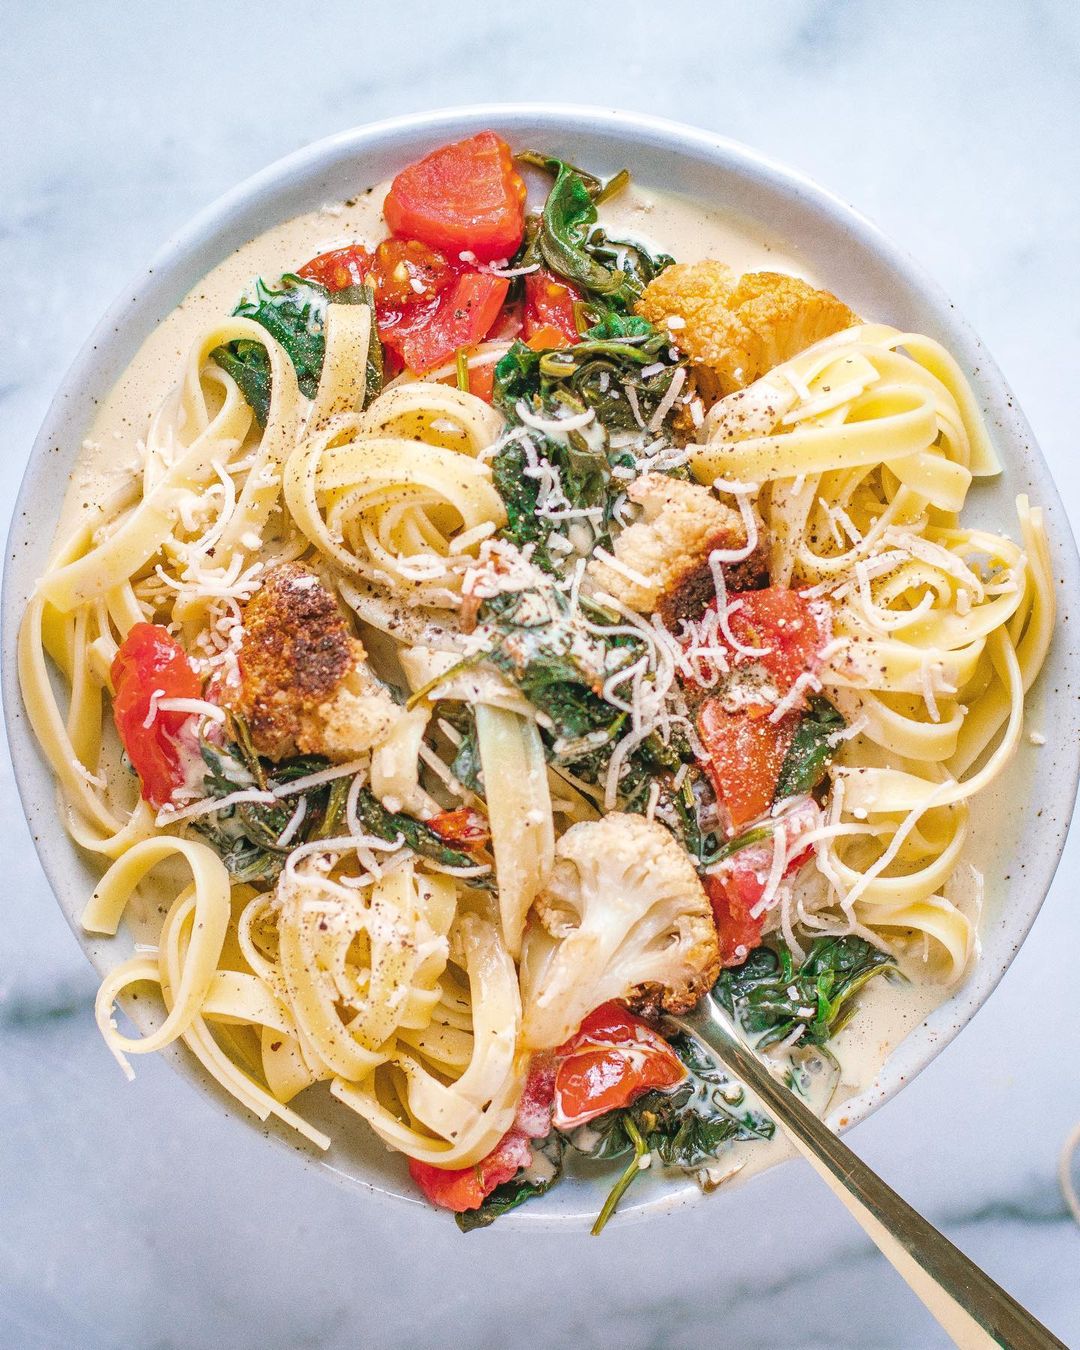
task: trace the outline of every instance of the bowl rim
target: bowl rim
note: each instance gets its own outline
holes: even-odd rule
[[[414,133],[460,137],[492,125],[512,134],[518,124],[544,124],[552,130],[603,131],[707,161],[802,202],[849,231],[932,309],[950,335],[950,350],[966,372],[977,371],[981,396],[991,397],[999,416],[997,440],[1005,451],[1021,441],[1039,478],[1040,505],[1049,508],[1055,567],[1067,596],[1080,588],[1080,559],[1060,494],[1029,425],[997,365],[975,333],[923,267],[859,211],[803,173],[726,136],[650,114],[584,104],[539,101],[452,106],[370,122],[326,136],[277,159],[216,198],[171,235],[121,289],[84,342],[55,391],[27,460],[8,530],[2,596],[3,703],[16,785],[40,864],[68,924],[92,966],[101,974],[109,965],[60,898],[65,867],[45,832],[34,829],[33,812],[38,805],[28,765],[36,747],[22,708],[14,649],[27,588],[17,552],[35,480],[69,401],[88,382],[99,351],[122,333],[133,298],[192,261],[199,249],[243,209],[280,194],[288,183],[347,153],[356,155]],[[843,1103],[843,1126],[833,1118],[834,1128],[852,1128],[889,1100],[938,1056],[969,1023],[1011,965],[1045,900],[1060,861],[1080,779],[1080,745],[1061,789],[1063,820],[1056,844],[1043,855],[1036,880],[1028,879],[1034,899],[1024,910],[1010,915],[1008,951],[991,966],[983,960],[932,1015],[902,1038],[869,1089]],[[432,1211],[418,1197],[351,1175],[307,1151],[226,1099],[182,1048],[174,1044],[165,1055],[173,1067],[236,1124],[255,1129],[314,1168],[384,1201]],[[693,1182],[620,1210],[613,1221],[624,1224],[701,1201],[704,1195]],[[499,1229],[526,1228],[533,1232],[579,1226],[587,1211],[551,1214],[530,1206],[504,1217]],[[888,1071],[906,1045],[905,1072]]]

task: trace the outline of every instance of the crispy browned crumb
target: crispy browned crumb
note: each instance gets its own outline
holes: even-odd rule
[[[277,761],[295,753],[320,754],[341,762],[364,752],[384,738],[399,710],[370,673],[363,644],[351,634],[335,598],[312,569],[296,562],[281,564],[267,572],[261,588],[243,609],[243,639],[239,650],[240,687],[233,695],[234,706],[247,721],[256,750]]]
[[[633,1013],[651,1020],[659,1019],[664,1012],[677,1016],[690,1011],[715,983],[720,973],[720,961],[708,942],[701,942],[687,961],[687,966],[694,969],[682,983],[672,986],[651,982],[641,984],[632,989],[623,1000]]]
[[[827,291],[817,289],[798,277],[772,272],[748,273],[737,279],[726,265],[712,260],[689,264],[676,264],[666,269],[648,286],[638,306],[639,313],[662,328],[673,317],[676,325],[669,328],[674,342],[686,352],[694,366],[700,391],[707,402],[744,387],[777,365],[821,339],[858,322],[858,318],[848,306]]]
[[[664,625],[674,631],[681,620],[697,620],[716,597],[715,583],[706,551],[691,561],[658,599],[656,609]],[[768,584],[768,548],[759,526],[759,542],[753,553],[742,561],[722,563],[722,571],[727,590],[732,593],[758,589]],[[709,547],[724,547],[723,543],[713,543]]]

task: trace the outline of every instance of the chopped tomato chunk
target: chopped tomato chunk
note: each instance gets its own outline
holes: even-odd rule
[[[752,917],[750,912],[761,897],[762,888],[757,886],[757,894],[746,895],[746,882],[757,885],[751,872],[741,871],[729,876],[706,876],[704,880],[711,904],[718,937],[721,965],[727,967],[741,964],[751,950],[760,945],[765,915]]]
[[[420,375],[453,358],[459,347],[473,348],[486,337],[494,324],[503,322],[502,307],[509,288],[509,281],[461,264],[421,240],[394,237],[381,242],[372,256],[357,246],[321,255],[303,267],[300,274],[321,282],[333,291],[366,279],[374,291],[378,333],[388,356],[388,367],[403,366]],[[475,377],[470,372],[470,390],[490,402],[494,368],[477,367]]]
[[[560,1129],[572,1129],[604,1113],[627,1105],[647,1090],[672,1088],[686,1076],[686,1069],[666,1041],[645,1022],[612,1001],[591,1012],[575,1035],[555,1052],[559,1060],[554,1082],[554,1124]]]
[[[815,671],[820,664],[818,654],[831,635],[827,602],[809,600],[800,592],[786,587],[774,586],[758,590],[729,595],[729,624],[731,632],[742,646],[761,650],[761,656],[748,657],[734,653],[735,664],[751,660],[759,663],[773,679],[781,696],[789,691],[801,674]]]
[[[427,311],[411,320],[404,331],[388,333],[385,340],[397,345],[406,366],[415,373],[422,374],[453,358],[458,349],[475,346],[486,337],[497,318],[509,287],[508,280],[483,273],[471,271],[460,273],[452,285],[443,290]]]
[[[450,811],[443,811],[428,819],[425,823],[445,840],[458,845],[467,850],[474,850],[486,844],[491,838],[489,823],[485,817],[471,808],[464,807]]]
[[[528,1137],[513,1128],[503,1138],[493,1151],[473,1167],[461,1169],[443,1169],[411,1159],[408,1164],[411,1176],[426,1198],[436,1205],[457,1212],[477,1208],[491,1191],[504,1182],[511,1180],[521,1168],[529,1166],[532,1158]]]
[[[520,1169],[532,1164],[531,1140],[547,1137],[552,1125],[552,1101],[555,1079],[555,1061],[551,1055],[541,1054],[533,1057],[512,1126],[492,1151],[475,1166],[459,1169],[443,1169],[411,1159],[408,1164],[411,1176],[426,1198],[436,1205],[457,1212],[477,1208],[497,1186],[512,1179]]]
[[[523,317],[523,338],[532,346],[531,339],[542,331],[554,329],[563,341],[547,343],[548,347],[564,347],[581,341],[576,322],[574,304],[582,295],[576,288],[544,270],[526,274],[524,281],[525,299]]]
[[[779,836],[774,833],[771,837],[746,846],[735,853],[716,871],[706,875],[704,880],[710,899],[717,929],[722,966],[740,965],[752,949],[760,945],[765,913],[754,913],[765,892],[774,861]],[[800,847],[800,838],[821,825],[822,811],[811,798],[805,798],[775,822],[783,831],[782,841],[785,863],[781,878],[793,875],[808,861],[813,847]]]
[[[768,719],[766,706],[727,712],[719,698],[711,698],[702,704],[697,717],[698,732],[706,755],[704,766],[719,801],[727,812],[731,829],[736,831],[766,812],[772,804],[781,768],[799,720],[799,713],[788,713],[776,724]]]
[[[780,772],[798,722],[801,704],[797,703],[777,722],[770,720],[771,708],[766,703],[730,710],[721,695],[705,700],[698,713],[698,730],[705,752],[704,764],[718,799],[727,812],[729,826],[736,831],[765,812],[772,804]],[[781,698],[789,694],[803,674],[816,672],[821,664],[820,653],[831,633],[830,611],[826,602],[808,600],[802,593],[782,586],[730,595],[728,625],[741,650],[729,647],[732,668],[753,664],[764,670]]]
[[[521,334],[523,323],[523,308],[520,302],[513,302],[504,305],[496,322],[489,334],[489,339],[510,341]]]
[[[360,245],[351,245],[316,256],[297,271],[299,276],[322,284],[331,292],[337,292],[362,283],[372,264],[372,256],[368,249]]]
[[[525,345],[534,351],[561,350],[571,345],[561,329],[551,324],[542,324],[534,329],[525,341]]]
[[[396,235],[418,239],[455,257],[464,251],[480,262],[512,257],[520,245],[524,231],[525,183],[515,169],[510,148],[494,132],[485,131],[465,140],[443,146],[397,175],[385,200],[384,213],[389,228]]]
[[[161,698],[200,698],[202,685],[181,645],[161,626],[140,622],[132,627],[112,661],[111,676],[114,690],[113,713],[122,744],[141,781],[142,797],[157,807],[164,805],[183,780],[181,748],[177,740],[192,714],[158,707]]]
[[[492,403],[494,394],[495,362],[489,361],[482,364],[470,365],[468,370],[469,392],[489,404]]]
[[[371,278],[381,328],[394,326],[394,316],[435,298],[455,279],[456,270],[443,254],[418,241],[393,238],[385,240],[378,245],[371,268]]]

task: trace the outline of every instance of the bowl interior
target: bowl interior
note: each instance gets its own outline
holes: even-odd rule
[[[59,903],[92,963],[102,972],[131,953],[129,939],[88,939],[77,922],[96,881],[95,870],[58,825],[53,784],[21,709],[14,656],[17,626],[27,597],[46,562],[59,503],[97,401],[106,394],[156,324],[226,254],[281,221],[355,194],[442,142],[491,126],[520,148],[535,144],[606,175],[626,165],[640,185],[674,191],[759,225],[796,260],[863,315],[931,335],[951,350],[971,379],[1006,469],[1000,477],[973,487],[968,509],[973,520],[1015,531],[1014,496],[1024,491],[1045,508],[1063,608],[1079,581],[1076,551],[1060,499],[1025,420],[989,355],[947,301],[907,258],[861,217],[811,183],[742,147],[712,135],[642,116],[571,107],[501,106],[460,110],[403,119],[343,133],[275,164],[215,204],[172,240],[123,292],[90,339],[60,388],[34,447],[13,520],[4,587],[4,699],[17,782],[40,856]],[[869,1090],[845,1104],[844,1116],[856,1123],[918,1073],[973,1015],[1005,971],[1039,909],[1063,847],[1076,789],[1080,728],[1075,691],[1080,657],[1059,637],[1029,701],[1029,728],[1046,733],[1045,746],[1025,742],[1007,777],[974,809],[971,857],[977,857],[988,879],[980,961],[963,985],[900,1045]],[[388,1154],[362,1123],[317,1093],[305,1113],[336,1139],[328,1155],[318,1157],[274,1125],[262,1126],[206,1080],[182,1050],[172,1053],[174,1065],[229,1111],[351,1184],[388,1198],[417,1203],[400,1158]],[[610,1182],[584,1173],[501,1222],[543,1227],[594,1215]],[[620,1214],[623,1219],[696,1201],[701,1193],[692,1181],[649,1174]],[[1016,811],[1018,800],[1042,808]]]

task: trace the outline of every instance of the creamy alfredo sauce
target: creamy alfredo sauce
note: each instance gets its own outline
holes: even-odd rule
[[[137,447],[154,412],[178,380],[188,350],[208,321],[228,315],[256,275],[274,278],[322,252],[354,242],[373,245],[386,235],[381,206],[389,183],[384,183],[345,203],[329,205],[275,227],[235,251],[204,278],[150,335],[100,407],[76,462],[57,532],[62,538],[142,467]],[[775,270],[798,274],[815,284],[827,285],[759,229],[674,195],[631,187],[601,208],[603,221],[613,234],[634,238],[683,262],[715,257],[738,271]],[[854,1019],[829,1045],[841,1065],[841,1079],[833,1100],[833,1115],[845,1124],[839,1104],[870,1086],[891,1051],[945,998],[940,986],[914,980],[901,984],[878,976],[863,989]],[[738,1168],[743,1177],[786,1157],[792,1148],[779,1133],[769,1147],[751,1143],[733,1145],[714,1170],[717,1182]],[[149,895],[129,907],[127,920],[138,941],[154,941],[162,912]]]

